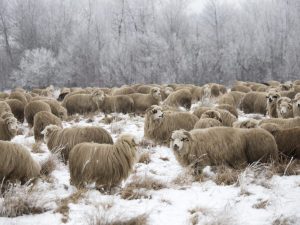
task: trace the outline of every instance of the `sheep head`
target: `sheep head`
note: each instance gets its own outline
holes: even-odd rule
[[[63,107],[61,106],[58,113],[59,114],[59,118],[62,118],[60,119],[65,120],[67,117],[67,110]]]
[[[17,120],[15,117],[9,117],[5,119],[5,123],[7,124],[7,128],[10,133],[11,134],[16,135],[18,127]]]
[[[299,109],[300,109],[300,93],[297,93],[294,98],[293,101],[294,108],[295,107]]]
[[[277,107],[277,108],[281,115],[286,115],[291,113],[293,109],[293,107],[291,103],[284,101],[282,101]]]
[[[131,135],[125,134],[124,134],[120,136],[118,140],[119,141],[126,142],[129,146],[134,148],[138,145],[138,141],[137,138]]]
[[[44,135],[44,139],[45,143],[48,143],[49,138],[54,131],[57,131],[61,129],[59,126],[55,125],[50,125],[46,126],[44,130],[40,133]]]
[[[162,109],[163,108],[157,105],[153,105],[146,110],[147,117],[151,119],[153,121],[157,122],[161,122],[164,116],[164,114]]]
[[[178,155],[182,155],[186,154],[185,148],[186,150],[189,144],[192,140],[192,136],[191,135],[188,131],[181,129],[182,130],[177,130],[172,132],[170,143],[170,147],[174,152],[174,153]]]
[[[160,89],[157,87],[155,87],[151,89],[151,92],[150,92],[154,99],[161,101],[162,97],[161,96]]]
[[[91,95],[92,95],[92,100],[97,106],[99,110],[100,106],[104,100],[105,96],[103,91],[101,90],[96,90],[94,91],[93,91]]]
[[[268,100],[268,102],[266,103],[271,104],[276,104],[278,99],[280,98],[280,95],[277,90],[271,89],[268,93],[266,97]]]
[[[207,111],[202,114],[200,119],[210,118],[215,119],[221,122],[222,123],[221,115],[218,111],[214,110],[209,110]]]

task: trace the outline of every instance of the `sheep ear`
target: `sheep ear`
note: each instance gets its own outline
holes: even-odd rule
[[[146,108],[146,113],[150,111],[155,107],[153,105],[151,106],[147,109]]]
[[[191,141],[192,140],[192,136],[191,135],[188,131],[183,131],[183,133],[186,137],[187,135],[188,140]]]

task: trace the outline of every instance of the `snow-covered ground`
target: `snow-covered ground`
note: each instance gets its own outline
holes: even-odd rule
[[[31,215],[25,215],[12,218],[0,217],[0,224],[7,225],[14,224],[31,225],[66,224],[70,225],[135,224],[145,224],[142,219],[146,217],[146,224],[157,225],[183,225],[187,224],[222,225],[275,225],[300,224],[300,176],[276,176],[268,177],[265,170],[256,169],[260,166],[249,167],[238,176],[238,181],[231,185],[215,184],[216,174],[206,167],[206,177],[201,181],[195,181],[191,173],[178,164],[172,152],[168,147],[147,145],[146,141],[139,149],[139,155],[149,152],[150,162],[146,163],[141,162],[136,164],[133,172],[130,176],[114,194],[103,193],[91,187],[85,190],[78,190],[69,183],[69,167],[59,162],[56,168],[47,178],[41,179],[32,187],[15,187],[12,199],[16,198],[21,199],[19,204],[25,201],[34,206],[42,208],[41,212]],[[64,127],[75,125],[96,125],[105,128],[112,134],[114,140],[122,133],[130,133],[142,140],[144,119],[140,117],[131,117],[120,114],[113,115],[120,119],[105,125],[102,120],[105,115],[99,114],[90,119],[81,117],[68,122],[64,122]],[[23,124],[24,135],[19,135],[11,141],[23,144],[31,150],[34,143],[34,137],[28,136],[29,128]],[[41,162],[47,159],[50,155],[46,145],[42,144],[41,149],[44,153],[32,153],[33,157]],[[0,202],[0,212],[10,209],[2,196]],[[127,221],[133,218],[140,219],[139,223],[117,223],[121,221]],[[257,115],[245,115],[241,114],[240,120],[252,117],[257,117]]]

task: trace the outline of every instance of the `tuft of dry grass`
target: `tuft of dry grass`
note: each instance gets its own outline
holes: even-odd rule
[[[134,177],[133,175],[131,182],[126,185],[120,192],[121,198],[130,200],[137,199],[145,198],[147,199],[152,198],[150,197],[152,196],[147,193],[148,190],[158,190],[168,187],[160,181],[153,178],[149,176],[141,177],[140,177],[136,175]]]
[[[15,217],[25,215],[36,214],[40,214],[48,210],[39,203],[40,195],[34,192],[33,188],[33,184],[27,185],[29,184],[22,185],[18,184],[8,184],[6,188],[0,195],[1,202],[0,205],[0,216],[5,217]]]
[[[161,157],[159,158],[163,161],[169,161],[169,158],[167,157]]]
[[[117,219],[110,219],[108,215],[103,213],[102,214],[90,217],[88,220],[88,225],[147,225],[148,223],[148,215],[146,214],[142,214],[134,217],[130,219],[119,219],[122,216],[115,216],[115,218],[119,218]]]
[[[272,225],[295,225],[299,224],[300,220],[299,222],[300,219],[298,217],[298,219],[295,217],[285,217],[281,215],[282,216],[280,216],[272,222]]]
[[[32,149],[31,147],[33,153],[43,153],[45,152],[41,149],[42,143],[43,142],[38,141],[40,142],[36,142],[32,145]]]
[[[264,209],[269,205],[269,201],[267,200],[262,201],[264,200],[260,200],[260,201],[252,206],[253,208],[260,209]]]
[[[80,189],[80,190],[61,200],[60,201],[58,204],[59,205],[55,211],[57,213],[63,214],[62,215],[62,221],[63,223],[67,223],[69,219],[69,203],[74,203],[74,204],[78,203],[79,200],[83,198],[87,190],[85,189]]]
[[[219,166],[215,167],[215,171],[214,171],[216,175],[213,180],[218,185],[232,185],[236,183],[237,183],[239,175],[241,172],[241,170],[237,170],[224,165]]]
[[[268,167],[272,175],[277,174],[281,176],[287,176],[296,175],[300,175],[300,160],[286,157],[284,156],[280,156],[280,158],[278,162],[272,162]]]
[[[140,163],[149,164],[151,161],[150,153],[149,152],[146,152],[142,153],[139,157],[139,161],[138,162]]]

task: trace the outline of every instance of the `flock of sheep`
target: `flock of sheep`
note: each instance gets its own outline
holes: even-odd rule
[[[133,135],[123,134],[114,142],[109,132],[99,126],[76,126],[64,128],[62,122],[72,115],[101,112],[106,114],[113,113],[127,113],[133,116],[139,114],[145,118],[144,127],[144,138],[152,141],[157,144],[170,146],[178,162],[184,167],[193,165],[200,170],[206,166],[210,166],[224,164],[234,168],[244,167],[253,162],[263,162],[278,161],[279,154],[300,159],[300,80],[282,83],[275,81],[260,83],[237,81],[229,90],[223,85],[212,83],[201,86],[182,84],[159,85],[153,84],[146,85],[138,84],[116,88],[61,88],[59,98],[54,99],[54,88],[51,86],[44,89],[35,89],[28,91],[18,87],[10,93],[0,92],[0,181],[14,182],[19,181],[23,183],[40,175],[41,165],[32,158],[30,152],[23,146],[10,141],[18,134],[19,124],[26,120],[29,127],[33,129],[35,141],[39,142],[44,141],[51,152],[60,152],[63,162],[69,165],[70,175],[70,183],[78,187],[93,183],[98,187],[109,189],[118,185],[129,176],[137,159],[137,148],[139,144]],[[238,109],[247,114],[252,113],[266,115],[271,118],[260,120],[251,119],[238,120],[239,115]],[[205,101],[214,102],[211,106],[203,106]],[[195,102],[199,106],[190,109]]]

